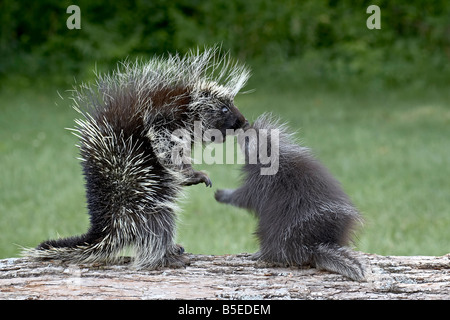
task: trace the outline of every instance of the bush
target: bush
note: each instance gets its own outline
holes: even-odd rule
[[[85,79],[96,65],[100,70],[113,68],[118,60],[177,51],[183,53],[194,47],[218,43],[241,59],[276,65],[293,60],[302,60],[305,66],[313,65],[315,69],[307,72],[320,78],[335,81],[348,81],[353,78],[359,81],[379,81],[389,85],[403,83],[413,80],[425,83],[431,79],[423,79],[424,74],[432,76],[434,82],[449,78],[450,34],[450,7],[445,0],[429,2],[423,1],[363,1],[356,5],[348,0],[337,1],[311,0],[300,1],[248,0],[191,1],[185,0],[169,1],[118,1],[100,4],[85,0],[76,2],[81,9],[81,30],[69,30],[66,25],[68,1],[49,0],[36,2],[18,2],[14,0],[3,0],[0,4],[0,15],[2,23],[0,46],[0,82],[14,75],[33,82],[36,77],[48,75],[56,81],[71,83],[74,76]],[[371,4],[377,4],[381,10],[381,30],[370,30],[366,28],[366,8]]]

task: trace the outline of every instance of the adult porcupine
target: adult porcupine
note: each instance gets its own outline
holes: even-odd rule
[[[297,144],[286,126],[265,113],[257,119],[251,127],[237,138],[245,154],[245,164],[243,168],[243,185],[235,190],[225,189],[216,191],[215,197],[217,201],[252,210],[259,220],[256,235],[260,244],[260,250],[252,257],[268,262],[295,265],[309,264],[318,268],[336,272],[355,280],[363,280],[365,276],[364,268],[355,256],[354,252],[346,246],[350,241],[355,225],[362,220],[360,215],[342,189],[339,183],[319,161],[313,157],[308,149]],[[267,164],[271,165],[271,171],[261,174],[262,170],[267,169]],[[267,161],[269,153],[271,162]],[[267,137],[261,133],[267,133]]]
[[[122,63],[114,73],[98,76],[95,86],[83,86],[74,92],[74,108],[83,115],[83,119],[76,120],[75,134],[80,138],[80,151],[83,170],[86,181],[87,204],[90,217],[90,228],[86,234],[69,238],[45,241],[36,248],[27,250],[25,254],[38,259],[59,259],[76,263],[85,262],[115,262],[119,252],[125,247],[135,247],[134,265],[138,268],[155,268],[163,266],[182,266],[187,261],[182,256],[184,249],[174,243],[176,202],[183,186],[204,182],[207,186],[212,184],[207,175],[192,168],[190,164],[173,161],[172,152],[175,143],[172,134],[176,129],[182,129],[192,134],[195,122],[200,120],[204,130],[215,128],[225,134],[226,129],[238,129],[246,123],[245,118],[233,104],[234,97],[245,84],[250,72],[245,67],[232,62],[227,54],[218,59],[218,51],[216,47],[189,53],[184,56],[170,55],[165,58],[152,58],[148,62]]]

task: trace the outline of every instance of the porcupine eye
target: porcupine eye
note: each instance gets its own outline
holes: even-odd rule
[[[229,111],[228,107],[224,106],[223,108],[222,106],[221,112],[224,114],[228,113]]]

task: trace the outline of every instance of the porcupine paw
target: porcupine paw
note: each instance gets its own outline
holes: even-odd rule
[[[258,251],[251,255],[250,255],[249,259],[255,261],[256,263],[256,267],[262,268],[273,267],[283,267],[283,265],[275,262],[270,261],[266,261],[263,257],[263,254],[259,251]]]
[[[231,189],[220,189],[215,192],[214,196],[217,202],[228,203],[229,201],[230,195],[232,194],[233,190]]]
[[[210,179],[206,173],[199,171],[194,171],[193,175],[186,180],[185,184],[186,186],[193,185],[201,183],[206,183],[204,184],[208,187],[212,187],[212,183]]]
[[[260,251],[258,251],[251,255],[250,255],[249,259],[254,261],[256,262],[256,266],[260,268],[265,268],[270,267],[268,268],[277,267],[287,267],[288,263],[280,261],[275,261],[270,259],[268,260],[264,258],[264,254]]]
[[[174,249],[175,247],[175,254],[177,254],[182,255],[185,251],[184,247],[178,244],[175,244]]]
[[[259,251],[258,251],[253,254],[251,254],[249,258],[251,259],[249,260],[253,260],[255,261],[259,260],[262,256],[261,252]]]
[[[163,266],[171,268],[181,268],[185,267],[190,264],[188,257],[183,254],[185,250],[184,249],[181,245],[175,244],[173,252],[169,253],[166,254],[164,258],[163,265]]]

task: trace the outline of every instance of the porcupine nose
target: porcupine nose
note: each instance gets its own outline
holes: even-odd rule
[[[249,122],[243,116],[242,119],[237,119],[234,124],[233,127],[233,129],[241,129],[246,130],[249,126]]]

